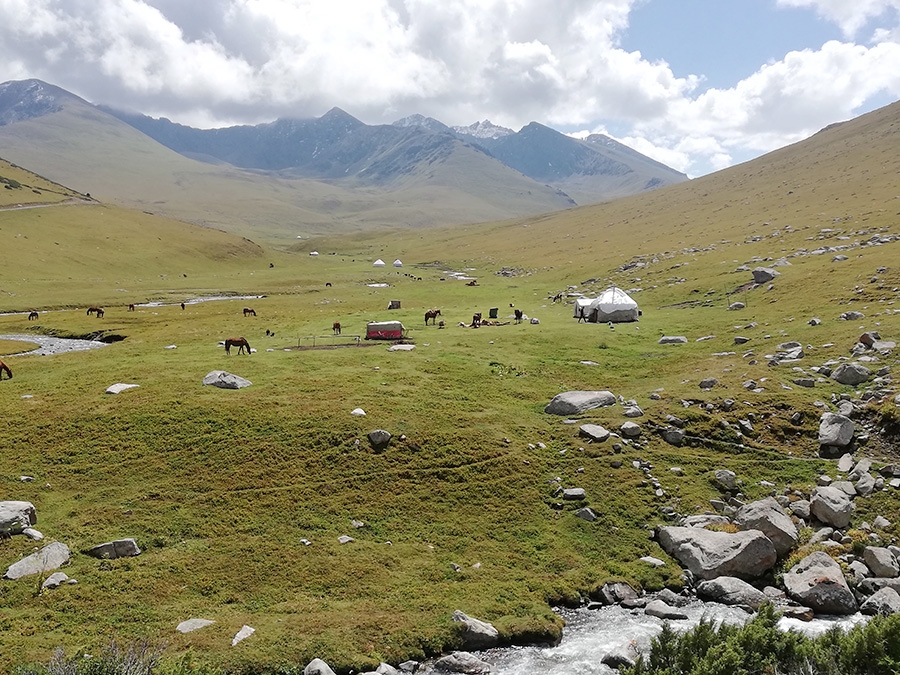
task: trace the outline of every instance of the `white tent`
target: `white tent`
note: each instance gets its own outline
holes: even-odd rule
[[[318,251],[312,251],[308,254],[311,256],[317,256],[319,255]]]
[[[402,262],[400,259],[396,259],[393,263],[393,265],[395,268],[399,268],[403,267],[403,263]]]
[[[575,306],[575,318],[597,323],[637,321],[640,314],[637,303],[623,290],[614,286],[607,289],[595,299],[577,299]]]
[[[385,263],[382,259],[378,259],[373,263],[373,267],[385,267]]]

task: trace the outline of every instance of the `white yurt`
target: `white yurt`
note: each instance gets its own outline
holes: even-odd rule
[[[377,259],[373,264],[373,267],[384,267],[386,266],[385,262],[381,259]]]
[[[589,322],[600,323],[611,322],[615,323],[637,321],[640,315],[638,303],[622,289],[612,286],[604,291],[600,296],[590,301],[590,304],[582,308],[580,316],[578,312],[579,304],[583,299],[576,300],[576,317]]]
[[[404,267],[403,266],[403,264],[401,260],[400,259],[396,259],[393,263],[393,267],[398,268]]]
[[[317,256],[319,255],[318,251],[310,251],[309,254],[311,256]]]

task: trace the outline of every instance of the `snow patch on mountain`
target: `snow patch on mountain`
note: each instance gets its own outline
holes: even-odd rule
[[[480,122],[476,122],[468,126],[456,126],[452,129],[460,134],[466,135],[480,139],[495,139],[511,135],[515,133],[512,129],[506,128],[492,123],[487,119]]]

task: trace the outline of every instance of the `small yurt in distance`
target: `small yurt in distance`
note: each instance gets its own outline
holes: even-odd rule
[[[400,259],[396,259],[393,263],[393,267],[398,268],[404,267],[403,266],[403,264],[401,260]]]
[[[377,259],[373,264],[373,267],[377,267],[381,268],[386,266],[385,262],[381,259]]]
[[[612,286],[606,290],[593,300],[589,300],[589,304],[585,303],[585,299],[576,299],[575,312],[575,317],[592,323],[605,323],[610,322],[615,323],[637,321],[640,315],[638,303],[622,289]]]

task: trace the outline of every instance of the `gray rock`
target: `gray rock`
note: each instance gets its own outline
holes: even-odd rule
[[[585,507],[575,512],[575,516],[584,520],[588,522],[595,522],[598,518],[597,514],[591,509],[589,507]]]
[[[639,655],[636,646],[630,641],[627,645],[615,647],[601,658],[601,663],[612,669],[616,670],[633,667]]]
[[[202,384],[224,389],[238,389],[250,386],[252,382],[246,379],[222,370],[212,370],[202,379]]]
[[[40,541],[44,539],[44,535],[39,531],[33,528],[27,527],[21,531],[21,534],[25,536],[34,541]]]
[[[863,558],[866,564],[876,577],[887,578],[895,578],[900,576],[900,566],[894,555],[885,547],[867,546],[863,552]]]
[[[857,494],[854,484],[848,481],[834,481],[831,485],[831,487],[835,488],[845,493],[848,497],[852,498],[856,496]]]
[[[658,344],[686,344],[688,341],[685,336],[663,336],[658,340]]]
[[[734,518],[734,523],[741,531],[754,530],[760,531],[773,542],[778,557],[782,557],[796,545],[799,535],[796,527],[784,510],[772,497],[752,502],[741,507],[737,512]]]
[[[825,446],[845,447],[851,443],[855,429],[854,423],[848,418],[841,415],[837,415],[829,412],[824,412],[820,419],[818,439],[819,444]]]
[[[874,492],[876,480],[870,473],[863,473],[855,483],[855,488],[858,495],[867,496]]]
[[[823,523],[838,528],[844,528],[849,525],[854,506],[847,494],[837,488],[830,486],[814,488],[811,493],[810,504],[810,514]]]
[[[576,487],[577,488],[568,488],[564,489],[562,495],[564,500],[582,500],[586,498],[586,494],[584,489]]]
[[[871,375],[871,371],[867,368],[857,363],[844,363],[835,368],[830,377],[841,384],[853,386],[866,382]]]
[[[799,518],[803,519],[805,521],[810,518],[810,503],[808,500],[800,499],[790,503],[789,508],[792,514]]]
[[[193,618],[181,622],[176,627],[176,631],[185,634],[205,627],[213,624],[216,621],[199,618]]]
[[[666,563],[659,559],[652,556],[642,556],[639,560],[654,567],[661,567],[666,565]]]
[[[632,418],[641,417],[645,414],[639,406],[633,405],[624,409],[623,414],[625,417]]]
[[[594,424],[584,424],[579,427],[579,436],[587,438],[594,442],[604,442],[609,438],[610,432],[600,425]]]
[[[863,614],[887,616],[893,614],[900,613],[900,595],[894,588],[886,587],[877,591],[861,604],[860,610]]]
[[[141,386],[137,384],[117,383],[109,386],[106,390],[106,394],[119,394],[130,389],[136,388]]]
[[[96,558],[105,559],[115,559],[123,557],[128,557],[140,555],[141,551],[133,538],[126,538],[103,543],[92,547],[84,552],[88,555]]]
[[[620,432],[624,437],[629,438],[635,438],[641,435],[641,426],[634,422],[629,421],[622,424],[620,428]]]
[[[696,588],[697,593],[701,598],[729,605],[737,605],[748,606],[755,610],[768,600],[767,596],[762,592],[741,579],[723,576],[715,579],[700,582]]]
[[[842,473],[849,473],[852,469],[854,465],[852,456],[850,453],[846,453],[839,458],[837,466],[837,470]]]
[[[689,618],[686,614],[675,608],[671,607],[661,600],[655,599],[648,603],[645,608],[645,614],[665,620],[681,620]]]
[[[736,476],[733,471],[724,469],[715,470],[715,482],[725,490],[734,490],[736,485]]]
[[[672,589],[664,588],[656,594],[656,599],[660,600],[671,607],[683,607],[690,603],[691,599],[690,597],[676,593]]]
[[[738,301],[734,302],[732,302],[727,308],[727,310],[733,311],[743,309],[745,308],[745,303]]]
[[[727,525],[731,523],[730,519],[725,516],[717,514],[698,514],[684,518],[682,525],[686,527],[699,527],[704,528],[710,525]]]
[[[315,658],[304,668],[303,675],[336,675],[335,673],[326,662],[319,658]]]
[[[855,560],[848,564],[848,568],[852,576],[857,582],[867,578],[872,576],[871,570],[861,561]]]
[[[382,429],[377,429],[370,432],[367,437],[371,446],[376,449],[382,449],[388,445],[392,437],[391,433]]]
[[[699,387],[702,389],[710,389],[718,385],[718,379],[710,377],[704,379],[699,382]]]
[[[616,401],[615,395],[608,391],[572,391],[561,393],[555,396],[545,408],[545,413],[566,416],[581,413],[591,409],[615,405]]]
[[[435,662],[434,666],[436,670],[444,672],[464,673],[468,675],[481,675],[490,672],[490,665],[468,652],[453,652],[452,654],[442,657]]]
[[[665,441],[671,445],[680,446],[684,439],[685,433],[683,430],[673,426],[666,426],[660,430],[660,434]]]
[[[23,501],[2,501],[0,504],[0,535],[4,536],[9,535],[19,534],[26,528],[37,523],[37,517],[35,507],[31,502]]]
[[[622,582],[606,582],[599,592],[599,600],[604,604],[609,605],[622,603],[622,602],[635,600],[639,597],[632,587],[626,583]]]
[[[499,642],[499,634],[496,628],[491,624],[468,616],[460,610],[456,610],[452,616],[452,620],[463,625],[463,629],[461,635],[465,650],[478,650],[489,649],[496,646]]]
[[[414,673],[418,668],[419,662],[412,660],[408,660],[399,664],[399,668],[401,672],[408,673]]]
[[[13,580],[35,574],[41,574],[58,568],[68,562],[71,554],[69,549],[66,545],[59,542],[54,542],[40,550],[10,565],[6,571],[3,578]]]
[[[840,314],[839,318],[843,320],[854,321],[859,320],[866,317],[863,313],[858,311],[850,311]]]
[[[780,272],[771,268],[757,267],[752,270],[753,281],[757,284],[763,284],[772,281],[775,277],[780,276]]]
[[[882,516],[879,515],[874,519],[872,524],[874,528],[879,529],[883,529],[888,527],[891,525],[891,521],[888,520]]]
[[[69,579],[68,575],[62,572],[55,572],[45,579],[42,585],[42,589],[52,589],[56,588]]]
[[[735,336],[733,340],[734,344],[738,345],[745,344],[750,341],[751,338],[744,336]]]
[[[793,567],[784,575],[783,580],[787,592],[793,599],[810,608],[816,613],[844,615],[855,613],[857,609],[857,603],[844,578],[840,566],[824,551],[815,551]]]
[[[400,675],[401,671],[386,663],[381,662],[374,672],[377,675]]]
[[[698,579],[710,579],[722,576],[731,576],[747,579],[759,577],[774,565],[777,557],[774,544],[759,531],[745,531],[734,534],[687,527],[664,526],[657,528],[657,539],[664,551],[676,559]]]

